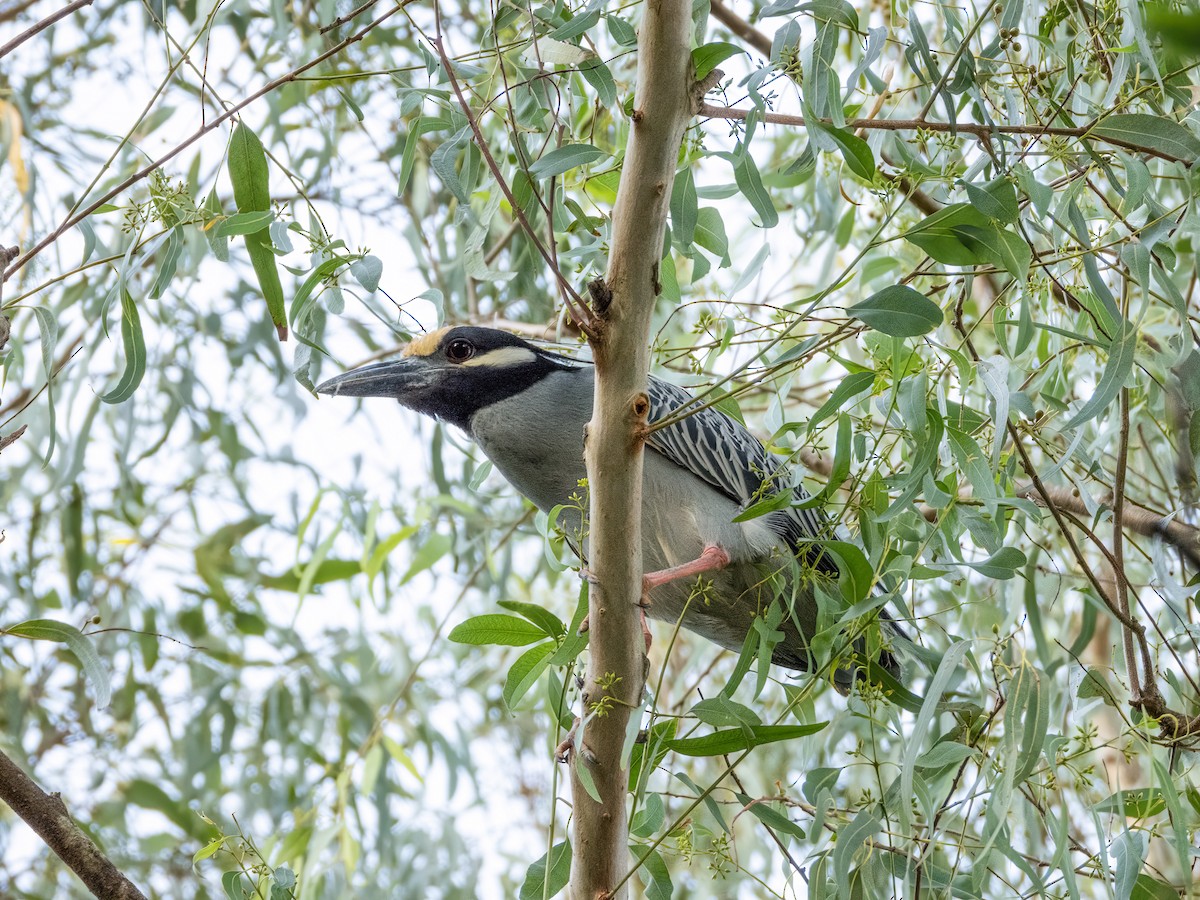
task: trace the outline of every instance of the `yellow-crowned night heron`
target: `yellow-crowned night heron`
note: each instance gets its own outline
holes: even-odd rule
[[[818,626],[814,582],[832,585],[838,567],[819,542],[834,535],[822,511],[800,506],[809,496],[745,427],[711,406],[697,409],[650,434],[646,446],[643,488],[643,558],[647,571],[649,616],[681,625],[724,647],[739,651],[755,621],[774,601],[783,604],[782,638],[773,648],[772,661],[790,669],[809,669],[808,643]],[[580,511],[568,502],[586,474],[583,452],[584,427],[592,416],[594,383],[591,365],[534,345],[497,329],[465,326],[442,329],[413,341],[399,358],[359,368],[326,381],[316,389],[327,395],[393,398],[406,407],[464,429],[511,484],[543,511],[566,505],[559,522],[568,536],[580,533]],[[687,391],[651,376],[649,390],[651,423],[698,404]],[[782,508],[742,522],[734,521],[748,506],[782,492],[792,495]],[[885,649],[878,662],[895,675],[897,662]],[[712,579],[708,588],[697,593],[696,573]],[[836,677],[844,689],[850,678],[845,668]]]

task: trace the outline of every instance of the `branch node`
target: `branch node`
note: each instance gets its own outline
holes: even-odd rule
[[[699,113],[705,97],[708,93],[719,85],[725,73],[719,69],[713,69],[707,76],[694,82],[691,89],[692,111],[694,115]]]
[[[593,310],[600,317],[606,316],[613,300],[612,290],[602,276],[598,276],[587,284]]]

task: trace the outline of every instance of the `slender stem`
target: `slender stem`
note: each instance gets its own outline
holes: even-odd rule
[[[382,23],[403,9],[411,0],[403,0],[354,34],[341,41],[312,60],[273,80],[202,127],[165,154],[132,174],[84,209],[68,217],[57,227],[11,265],[5,277],[9,277],[42,251],[55,242],[68,230],[178,155],[208,133],[214,130],[255,101],[284,85],[297,80],[300,75],[336,55],[363,38]]]
[[[845,122],[845,128],[852,130],[861,129],[898,131],[921,130],[954,134],[967,134],[984,141],[989,141],[994,135],[1045,135],[1074,138],[1088,137],[1140,153],[1170,161],[1191,164],[1194,160],[1173,155],[1157,148],[1118,138],[1110,134],[1092,134],[1093,129],[1103,120],[1094,120],[1081,127],[1050,127],[1043,125],[986,125],[975,123],[949,123],[911,119],[853,119]],[[753,110],[704,104],[699,107],[698,116],[734,120],[745,120]],[[804,117],[787,114],[753,111],[766,123],[803,127],[808,123]],[[831,120],[818,120],[823,124],[832,125]]]
[[[945,67],[942,74],[917,116],[918,121],[924,122],[929,112],[939,95],[946,85],[971,41],[986,19],[985,16],[976,12],[976,21],[967,35],[963,38],[953,56]],[[991,5],[990,0],[985,3],[985,8],[990,9]]]
[[[5,57],[23,43],[79,9],[91,5],[95,0],[76,0],[56,12],[38,22],[0,47],[0,59]]]
[[[431,40],[449,80],[454,94],[469,124],[476,145],[519,222],[536,248],[563,292],[563,298],[568,310],[585,334],[591,335],[596,327],[594,318],[577,292],[562,274],[560,267],[542,241],[513,194],[496,161],[461,89],[440,37]]]
[[[1114,487],[1112,551],[1118,604],[1125,617],[1131,616],[1124,564],[1123,518],[1125,503],[1125,488],[1127,468],[1129,433],[1129,403],[1128,388],[1122,388],[1120,395],[1120,411],[1121,421]],[[1142,692],[1138,670],[1138,660],[1135,654],[1133,632],[1127,627],[1122,627],[1122,634],[1127,672],[1130,682],[1131,697],[1136,701],[1141,700]]]

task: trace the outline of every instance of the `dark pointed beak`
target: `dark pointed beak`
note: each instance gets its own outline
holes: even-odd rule
[[[363,366],[334,377],[316,386],[317,393],[335,396],[366,397],[389,397],[397,399],[427,384],[430,372],[426,361],[416,357],[402,357],[398,359]]]

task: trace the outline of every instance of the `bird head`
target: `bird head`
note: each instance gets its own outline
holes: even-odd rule
[[[575,367],[568,359],[533,345],[512,334],[495,329],[471,326],[457,326],[436,331],[416,339],[406,347],[399,358],[357,368],[325,381],[316,388],[318,393],[334,396],[369,397],[388,397],[411,409],[469,430],[471,417],[482,408],[523,391],[553,372]]]

